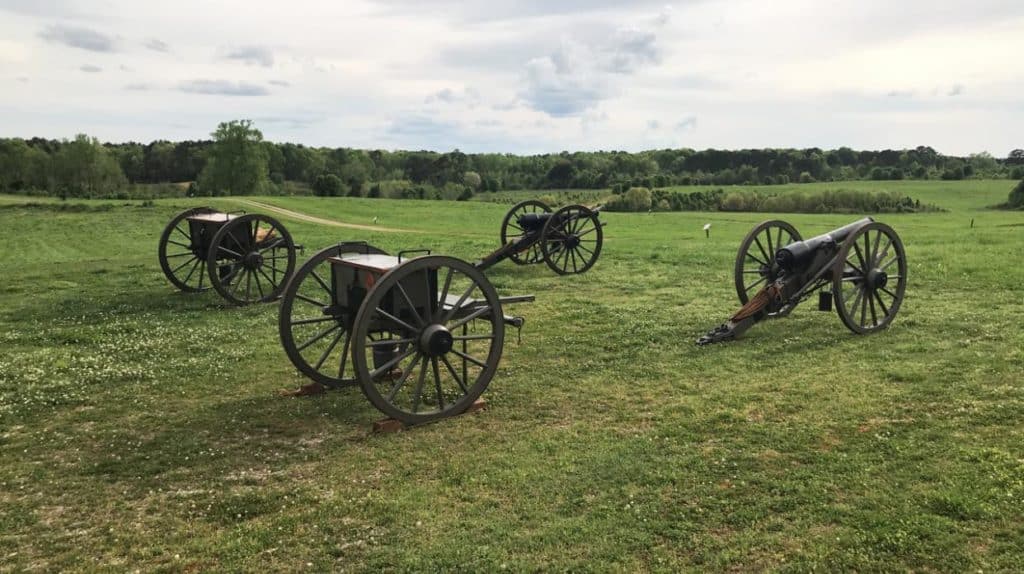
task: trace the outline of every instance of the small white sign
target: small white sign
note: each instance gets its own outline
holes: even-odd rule
[[[704,231],[708,231],[711,227],[711,223],[708,223],[704,225],[703,229]]]

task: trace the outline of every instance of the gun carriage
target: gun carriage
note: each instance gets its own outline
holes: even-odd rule
[[[300,372],[326,388],[359,385],[368,400],[388,416],[406,425],[422,424],[466,412],[483,393],[496,372],[502,354],[506,326],[522,328],[523,317],[505,315],[505,306],[534,301],[534,295],[499,296],[483,271],[508,258],[522,265],[544,261],[559,274],[581,274],[592,267],[599,254],[603,235],[596,211],[582,206],[568,206],[553,213],[544,203],[530,201],[517,204],[504,218],[501,232],[502,246],[475,263],[422,251],[403,251],[394,256],[364,242],[341,243],[321,250],[298,269],[284,292],[279,315],[279,331],[286,354]]]
[[[760,321],[787,316],[797,305],[817,292],[819,296],[819,310],[830,311],[834,308],[844,324],[856,334],[869,334],[886,328],[893,320],[903,301],[907,283],[907,263],[902,241],[892,228],[869,217],[804,241],[792,224],[777,220],[763,222],[750,231],[742,242],[735,262],[734,280],[741,307],[729,320],[698,339],[700,345],[732,340]]]
[[[560,275],[584,273],[592,267],[599,257],[603,243],[603,223],[599,221],[600,207],[592,208],[581,205],[568,205],[553,212],[549,206],[538,200],[526,200],[513,206],[503,219],[500,234],[502,247],[480,262],[483,269],[507,258],[519,265],[537,264],[543,261],[551,270]]]
[[[158,252],[160,265],[167,279],[181,291],[193,293],[214,289],[226,300],[237,305],[273,301],[281,295],[295,267],[296,247],[288,230],[277,219],[261,214],[225,213],[206,207],[187,209],[174,217],[164,230],[160,238]]]

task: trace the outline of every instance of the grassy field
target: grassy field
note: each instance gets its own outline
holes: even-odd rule
[[[156,263],[157,238],[167,221],[190,202],[68,204],[0,197],[0,226],[7,240],[0,268],[0,571],[123,570],[551,571],[808,570],[1019,571],[1024,563],[1024,310],[1024,213],[985,209],[1006,199],[1008,181],[835,183],[847,187],[896,189],[949,210],[945,213],[883,216],[904,238],[911,270],[906,301],[889,331],[858,338],[810,301],[785,320],[760,324],[739,342],[697,349],[692,341],[738,307],[730,273],[738,242],[765,214],[693,213],[607,214],[605,253],[590,274],[558,278],[542,266],[500,265],[487,273],[501,294],[536,293],[538,302],[514,309],[528,318],[521,345],[511,335],[483,412],[395,434],[371,434],[371,423],[381,417],[355,388],[311,399],[281,398],[276,391],[304,384],[280,348],[275,305],[229,308],[212,292],[191,297],[172,290]],[[496,247],[505,206],[486,203],[266,197],[255,200],[322,218],[405,229],[419,233],[362,232],[284,218],[306,255],[336,241],[364,239],[390,251],[421,246],[472,260]],[[786,215],[806,237],[850,221],[850,216]],[[226,210],[243,207],[231,199],[207,201]],[[700,229],[712,222],[710,240]]]

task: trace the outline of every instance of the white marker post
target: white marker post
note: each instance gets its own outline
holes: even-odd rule
[[[711,223],[708,223],[703,226],[703,231],[704,229],[707,238],[711,237],[710,236],[710,233]]]

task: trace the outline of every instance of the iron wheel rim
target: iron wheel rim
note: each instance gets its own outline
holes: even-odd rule
[[[361,306],[353,329],[352,358],[362,390],[370,402],[386,415],[408,425],[422,424],[462,413],[472,405],[486,389],[495,374],[503,349],[504,325],[500,301],[492,285],[481,272],[469,264],[453,257],[429,255],[412,259],[394,268],[379,278]],[[428,317],[417,315],[415,320],[400,324],[381,313],[380,304],[388,296],[410,298],[399,289],[405,279],[420,280],[413,275],[428,269],[437,269],[437,300],[456,299],[449,309],[439,306]],[[436,356],[430,356],[419,347],[419,339],[430,325],[441,324],[452,334],[453,345],[451,349]],[[374,347],[392,347],[395,357],[371,370],[368,353],[372,354]],[[371,323],[379,321],[391,325],[388,338],[370,331]],[[485,330],[468,333],[469,320],[480,319]],[[434,409],[422,410],[420,406],[432,404]],[[480,298],[469,306],[475,294]]]
[[[756,287],[766,285],[777,277],[780,269],[775,260],[775,253],[779,248],[795,241],[801,241],[802,237],[793,225],[783,220],[768,220],[757,225],[746,235],[740,245],[734,265],[734,281],[740,303],[745,304],[749,301],[751,292]]]
[[[870,334],[887,328],[894,319],[902,304],[907,286],[907,266],[905,250],[900,238],[890,226],[879,222],[870,222],[860,227],[843,244],[839,252],[833,274],[833,295],[837,312],[844,324],[853,332],[859,334]],[[885,273],[884,280],[878,273]],[[892,273],[894,263],[896,274]]]
[[[182,292],[196,293],[208,290],[212,285],[204,284],[207,280],[206,271],[203,259],[197,254],[197,250],[193,247],[191,233],[187,226],[183,230],[182,225],[189,216],[207,213],[217,213],[214,209],[207,207],[189,208],[179,213],[170,221],[161,234],[158,247],[158,257],[161,268],[166,278]]]
[[[351,328],[356,311],[349,311],[346,315],[339,310],[328,312],[329,307],[335,305],[332,276],[323,271],[330,271],[328,259],[347,253],[367,253],[387,255],[384,251],[364,243],[341,243],[323,249],[315,254],[297,270],[290,280],[283,294],[279,312],[279,335],[287,356],[294,366],[304,375],[316,382],[331,388],[354,385],[358,382],[350,360]]]
[[[598,218],[598,214],[584,205],[569,205],[558,210],[547,221],[542,232],[541,247],[545,261],[551,270],[560,275],[581,274],[589,270],[596,262],[601,252],[603,241],[603,229]]]
[[[220,228],[211,241],[207,262],[209,276],[214,288],[225,300],[239,306],[276,300],[284,290],[294,270],[296,257],[295,248],[291,235],[279,221],[272,217],[261,214],[248,214],[231,220]],[[259,239],[260,229],[271,230],[266,239]],[[259,255],[259,262],[250,264],[242,260]],[[245,254],[238,251],[238,247],[244,247]]]
[[[527,232],[518,226],[517,220],[520,215],[543,213],[551,213],[551,208],[543,202],[533,199],[529,199],[516,204],[507,212],[503,219],[500,232],[501,244],[506,245],[512,237],[520,237]],[[521,253],[513,253],[508,256],[515,264],[522,265],[535,264],[543,260],[543,254],[538,244],[536,243]],[[515,231],[520,232],[515,235]]]

